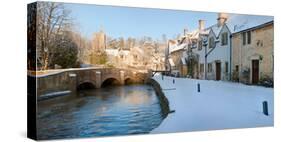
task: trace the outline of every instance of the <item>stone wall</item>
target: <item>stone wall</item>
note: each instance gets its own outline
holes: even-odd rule
[[[152,86],[156,92],[156,94],[159,99],[162,112],[163,113],[165,117],[170,113],[169,102],[167,98],[165,96],[159,83],[153,79],[149,79],[148,83],[151,85],[152,85]]]
[[[259,79],[261,79],[265,77],[273,78],[273,60],[274,56],[273,52],[274,40],[274,33],[273,24],[268,25],[251,31],[251,44],[249,44],[243,45],[242,33],[240,33],[234,34],[232,44],[232,71],[234,71],[237,65],[239,69],[239,80],[242,82],[248,83],[252,83],[252,60],[259,60]],[[248,76],[244,77],[248,70]]]

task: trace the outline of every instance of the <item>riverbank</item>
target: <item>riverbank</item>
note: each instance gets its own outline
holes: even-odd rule
[[[165,118],[166,118],[169,113],[170,113],[169,102],[162,90],[163,90],[158,82],[153,79],[150,79],[148,83],[149,84],[153,87],[159,100],[162,112]]]
[[[218,81],[189,79],[185,78],[176,78],[164,76],[163,81],[161,75],[156,75],[152,78],[159,83],[165,95],[169,102],[169,106],[170,110],[175,110],[175,112],[168,115],[158,127],[154,129],[151,133],[175,132],[192,131],[215,130],[224,129],[243,128],[256,127],[273,126],[274,111],[273,110],[273,88],[268,88],[256,86],[249,86],[237,83]],[[264,115],[262,109],[262,101],[268,101],[269,114],[268,116]],[[200,83],[200,92],[198,92],[197,84]]]

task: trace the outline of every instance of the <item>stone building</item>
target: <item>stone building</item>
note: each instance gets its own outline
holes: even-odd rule
[[[175,40],[169,40],[168,42],[168,46],[167,48],[168,50],[166,54],[169,54],[166,56],[167,60],[167,64],[166,70],[168,70],[175,76],[177,76],[186,77],[187,73],[187,66],[185,58],[183,58],[184,53],[185,54],[187,47],[187,42],[185,37],[180,37],[179,39]]]
[[[256,16],[244,15],[236,18],[229,22],[228,26],[232,33],[232,64],[233,68],[232,72],[233,76],[233,80],[249,84],[256,84],[261,83],[261,84],[265,81],[273,82],[273,74],[274,52],[273,48],[274,46],[274,28],[273,17],[269,16]]]
[[[115,49],[107,49],[105,50],[107,54],[108,64],[121,68],[141,69],[164,70],[164,64],[163,55],[162,57],[161,53],[155,53],[151,51],[155,49],[153,48],[149,48],[134,46],[134,47],[127,49],[121,49],[123,48]]]
[[[207,75],[206,79],[217,80],[229,80],[231,79],[230,72],[231,67],[230,66],[231,57],[230,56],[230,52],[231,48],[230,41],[229,36],[230,38],[231,33],[226,24],[226,23],[228,19],[228,15],[224,13],[219,13],[218,15],[217,22],[216,24],[210,27],[210,29],[208,37],[208,44],[206,49],[207,57],[207,64],[206,62],[207,71],[206,75]]]
[[[205,61],[205,57],[206,51],[204,46],[203,45],[204,41],[206,40],[210,30],[210,28],[205,28],[205,21],[203,20],[199,20],[198,23],[198,29],[195,30],[187,34],[190,42],[189,43],[189,47],[187,51],[187,57],[185,57],[187,61],[188,67],[188,73],[190,77],[200,79],[204,79]]]
[[[225,13],[219,13],[216,24],[206,28],[204,26],[205,24],[203,20],[199,20],[199,24],[198,28],[190,32],[185,31],[183,36],[176,40],[170,40],[166,52],[166,60],[171,73],[175,72],[179,72],[180,76],[200,79],[223,80],[228,81],[233,80],[253,84],[261,83],[262,81],[273,82],[273,32],[273,17],[267,16],[243,15],[239,15],[233,14],[229,15]]]
[[[92,44],[94,51],[103,52],[105,51],[106,47],[106,35],[101,29],[101,31],[94,33],[93,37]]]

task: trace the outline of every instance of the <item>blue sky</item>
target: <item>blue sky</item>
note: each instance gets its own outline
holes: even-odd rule
[[[132,37],[139,38],[145,36],[149,36],[155,39],[162,39],[162,35],[165,34],[169,38],[173,38],[180,33],[183,33],[183,29],[186,28],[190,31],[198,28],[198,20],[202,19],[206,21],[205,23],[206,27],[212,25],[216,23],[217,13],[197,12],[188,11],[170,10],[157,9],[139,8],[120,7],[108,6],[102,6],[87,4],[65,4],[66,8],[71,9],[71,15],[77,25],[78,25],[79,29],[85,37],[91,38],[93,33],[98,31],[102,28],[109,36],[117,38],[118,37]]]

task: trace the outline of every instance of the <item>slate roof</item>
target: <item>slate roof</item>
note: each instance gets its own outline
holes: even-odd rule
[[[227,21],[226,20],[226,25],[227,25],[229,29],[232,34],[235,33],[241,32],[241,31],[256,27],[273,21],[274,19],[274,17],[272,16],[267,16],[249,15],[231,14],[231,15]]]

